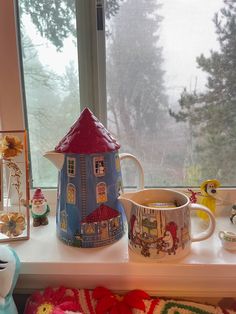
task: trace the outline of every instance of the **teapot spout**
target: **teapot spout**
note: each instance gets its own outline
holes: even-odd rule
[[[51,161],[59,171],[62,169],[64,162],[65,157],[63,153],[59,153],[54,151],[48,151],[50,152],[46,152],[43,156]]]
[[[124,209],[126,215],[127,221],[129,221],[131,213],[132,203],[133,203],[131,199],[129,198],[135,193],[128,193],[120,195],[118,199],[122,205],[122,206]]]

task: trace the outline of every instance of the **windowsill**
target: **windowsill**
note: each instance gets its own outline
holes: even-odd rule
[[[218,235],[219,230],[236,231],[235,225],[231,224],[229,217],[217,217],[217,225],[214,235],[209,239],[205,241],[192,243],[191,253],[184,258],[170,263],[144,262],[128,249],[127,234],[119,241],[109,246],[93,249],[85,249],[70,247],[58,240],[56,234],[55,217],[51,216],[49,220],[49,225],[31,229],[30,239],[26,241],[12,242],[11,246],[15,249],[21,261],[21,273],[17,284],[16,291],[21,293],[30,292],[35,289],[45,288],[49,285],[54,286],[64,285],[69,287],[84,288],[94,288],[100,284],[112,290],[121,291],[139,288],[153,294],[161,296],[202,297],[236,297],[236,252],[226,251],[221,245]]]

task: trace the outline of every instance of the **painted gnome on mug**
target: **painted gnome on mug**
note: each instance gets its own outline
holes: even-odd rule
[[[34,193],[33,197],[31,201],[31,210],[33,221],[33,226],[36,227],[40,226],[41,225],[46,225],[48,224],[48,220],[47,216],[50,211],[49,204],[48,206],[47,201],[44,196],[40,188],[37,188]]]
[[[59,171],[57,210],[57,234],[62,241],[69,245],[86,248],[97,247],[113,243],[122,237],[124,233],[123,220],[124,212],[118,198],[122,184],[120,161],[118,151],[120,146],[107,130],[88,108],[85,108],[78,119],[64,137],[55,148],[56,149],[43,155],[50,160],[57,167]]]

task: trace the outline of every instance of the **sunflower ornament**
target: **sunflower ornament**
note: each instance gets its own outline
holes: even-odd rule
[[[25,229],[25,224],[26,224],[24,215],[20,213],[16,212],[8,212],[10,213],[5,213],[0,216],[0,232],[10,238],[15,237],[16,237],[22,234]]]
[[[8,135],[4,136],[1,142],[0,149],[0,153],[3,159],[7,159],[15,157],[21,154],[23,149],[23,145],[20,139],[16,136],[11,136]]]

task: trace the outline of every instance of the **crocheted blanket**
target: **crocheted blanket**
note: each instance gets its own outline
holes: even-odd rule
[[[99,287],[93,290],[79,289],[68,289],[64,287],[60,287],[56,289],[48,288],[43,291],[36,291],[28,300],[25,309],[24,314],[73,314],[141,314],[196,314],[236,314],[236,307],[231,309],[224,309],[218,306],[216,306],[181,300],[173,300],[149,296],[148,294],[141,290],[134,290],[122,295],[118,295],[103,287]]]

